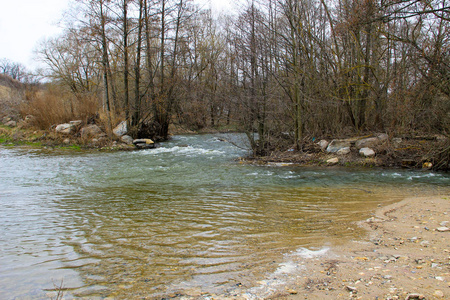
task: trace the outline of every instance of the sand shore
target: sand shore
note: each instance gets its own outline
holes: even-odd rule
[[[306,260],[299,258],[298,264],[302,266],[302,272],[297,275],[282,288],[275,291],[243,294],[236,298],[283,299],[450,299],[450,195],[423,198],[410,198],[377,210],[373,217],[358,223],[369,231],[365,239],[348,243],[342,246],[334,247],[325,253]]]
[[[285,300],[300,299],[444,299],[450,299],[450,193],[437,196],[408,198],[396,203],[380,208],[369,218],[357,223],[368,231],[364,238],[346,243],[342,245],[316,250],[305,250],[287,257],[288,262],[281,265],[274,273],[251,288],[239,287],[225,295],[199,294],[195,296],[182,295],[179,299],[238,300],[281,299]]]

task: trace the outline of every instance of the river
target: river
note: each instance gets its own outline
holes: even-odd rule
[[[354,222],[368,218],[378,206],[397,201],[408,195],[449,192],[450,178],[448,174],[418,171],[373,169],[315,168],[279,165],[259,166],[240,163],[238,158],[248,153],[225,140],[244,145],[244,136],[237,134],[176,136],[156,149],[126,152],[75,151],[0,147],[0,299],[50,299],[58,287],[64,287],[64,298],[102,299],[106,297],[121,299],[160,298],[184,294],[213,294],[232,295],[236,288],[251,288],[281,269],[288,268],[285,257],[295,254],[322,252],[334,245],[362,237],[364,233]]]

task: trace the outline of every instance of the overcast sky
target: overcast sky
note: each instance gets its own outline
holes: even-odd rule
[[[70,0],[0,0],[0,59],[6,58],[12,61],[21,63],[32,70],[38,65],[34,60],[33,50],[36,49],[38,43],[45,38],[57,35],[62,31],[58,23],[62,17],[64,12],[68,9]],[[207,5],[212,1],[214,7],[221,9],[227,9],[232,7],[230,3],[234,0],[196,0],[195,2]]]

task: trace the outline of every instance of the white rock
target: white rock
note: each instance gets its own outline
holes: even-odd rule
[[[127,126],[127,122],[125,121],[123,121],[117,125],[113,130],[113,132],[116,136],[120,137],[124,135],[128,132]]]
[[[72,134],[76,130],[75,125],[73,125],[69,123],[63,123],[65,124],[60,124],[56,126],[55,130],[57,133],[66,134]]]
[[[75,126],[78,126],[82,124],[82,120],[76,120],[74,121],[70,121],[69,123]]]
[[[329,144],[326,149],[326,151],[331,153],[335,153],[341,149],[343,148],[350,147],[351,145],[351,141],[349,140],[332,140]]]
[[[332,159],[329,159],[325,162],[329,165],[334,165],[339,163],[339,158],[330,158]]]
[[[444,293],[442,291],[438,290],[436,290],[433,295],[434,296],[438,298],[442,298],[444,297]]]
[[[359,154],[362,156],[367,157],[374,157],[375,155],[375,151],[370,148],[362,148],[359,150]]]
[[[437,231],[441,232],[445,232],[450,231],[450,228],[446,227],[440,227],[436,229]]]
[[[346,286],[346,289],[351,292],[357,292],[357,288],[355,287],[350,286]]]
[[[324,150],[328,147],[329,143],[329,142],[325,140],[321,140],[316,144],[322,149],[320,150]]]
[[[350,153],[351,152],[350,147],[346,147],[339,149],[336,153],[336,154],[341,155],[346,155]]]

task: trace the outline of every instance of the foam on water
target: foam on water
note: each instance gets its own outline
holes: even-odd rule
[[[175,147],[161,147],[159,148],[146,150],[137,152],[138,154],[143,155],[149,155],[156,156],[160,154],[169,153],[171,153],[175,155],[196,156],[207,155],[221,155],[225,152],[218,150],[207,149],[201,148],[195,148],[191,146],[183,147],[177,146],[173,146]]]
[[[302,263],[306,260],[311,259],[326,255],[330,249],[329,247],[324,247],[318,250],[312,250],[302,247],[291,253],[285,255],[285,260],[278,265],[277,269],[263,280],[259,281],[259,285],[251,289],[243,295],[248,299],[264,299],[270,297],[274,291],[278,291],[282,289],[297,277],[304,276],[305,267]]]
[[[324,247],[318,250],[312,250],[305,248],[301,247],[303,248],[299,248],[295,253],[294,251],[293,255],[303,257],[301,258],[310,259],[316,257],[325,255],[331,249],[328,247]]]

